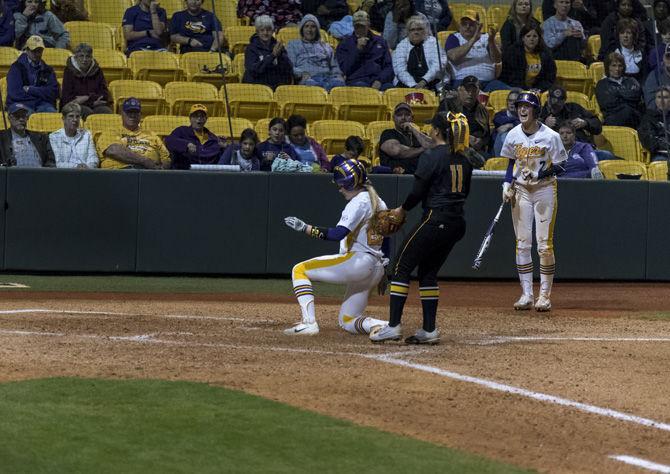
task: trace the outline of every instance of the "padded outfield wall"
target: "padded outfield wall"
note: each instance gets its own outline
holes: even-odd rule
[[[318,225],[335,225],[345,202],[327,175],[165,171],[57,170],[2,168],[0,174],[1,223],[5,232],[0,233],[0,261],[4,271],[29,271],[200,274],[289,274],[294,263],[313,256],[337,252],[337,243],[313,240],[284,226],[283,217],[291,214]],[[648,182],[560,180],[559,185],[559,205],[555,239],[558,279],[670,280],[670,183]],[[509,209],[504,213],[483,266],[477,273],[469,267],[501,198],[499,178],[476,177],[466,209],[468,223],[466,236],[455,248],[440,276],[456,278],[516,278],[513,234]],[[399,205],[411,189],[412,178],[403,176],[372,176],[373,183],[390,208]],[[401,237],[421,215],[417,209],[392,245],[399,247]]]

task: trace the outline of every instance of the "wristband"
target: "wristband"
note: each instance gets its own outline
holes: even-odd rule
[[[312,226],[310,233],[309,232],[310,237],[321,239],[325,239],[325,234],[322,230],[315,226]]]

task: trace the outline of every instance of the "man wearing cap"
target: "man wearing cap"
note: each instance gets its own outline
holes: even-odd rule
[[[652,109],[656,109],[655,95],[657,90],[662,86],[670,86],[670,43],[666,47],[662,61],[655,70],[654,70],[648,75],[643,87],[644,99],[647,108]]]
[[[59,95],[59,87],[54,70],[41,59],[44,49],[44,43],[41,37],[33,35],[26,42],[24,53],[11,66],[7,75],[7,106],[16,103],[20,103],[27,108],[30,114],[34,112],[56,112],[56,101]]]
[[[140,169],[168,169],[171,165],[170,154],[158,135],[152,132],[142,130],[140,126],[141,117],[141,105],[138,99],[132,97],[123,101],[121,114],[123,128],[122,132],[104,132],[97,141],[98,154],[101,158],[100,168],[117,169],[135,168]]]
[[[421,153],[432,146],[432,140],[412,125],[413,117],[411,107],[407,103],[401,102],[394,108],[393,119],[396,128],[383,131],[379,140],[380,165],[390,168],[394,174],[414,174]]]
[[[48,135],[44,133],[31,132],[26,129],[30,109],[22,103],[13,103],[8,108],[10,125],[9,129],[0,131],[0,166],[35,167],[56,167],[54,154],[50,144]]]
[[[479,102],[478,98],[480,94],[480,81],[474,76],[466,76],[457,89],[458,99],[462,106],[462,111],[468,121],[470,137],[470,146],[478,152],[486,154],[491,140],[491,130],[489,124],[489,116],[485,106]]]
[[[196,104],[191,107],[189,115],[190,125],[177,127],[165,140],[166,145],[172,157],[172,169],[190,169],[191,164],[217,164],[225,147],[225,142],[208,130],[205,126],[208,112],[207,107],[201,104]]]
[[[453,86],[457,87],[464,78],[471,75],[479,78],[485,91],[489,91],[510,88],[496,79],[495,63],[501,62],[502,53],[495,41],[496,29],[490,26],[487,33],[482,32],[483,27],[477,12],[473,10],[465,10],[459,22],[459,31],[448,36],[444,47],[454,70],[454,77]]]
[[[370,87],[383,91],[391,87],[394,75],[391,57],[387,43],[381,36],[373,34],[370,30],[368,14],[361,9],[353,14],[353,21],[354,33],[343,38],[336,49],[336,58],[345,78],[346,86]]]
[[[639,138],[642,146],[651,153],[651,161],[664,161],[668,160],[670,148],[668,137],[670,137],[670,86],[662,86],[655,92],[655,97],[656,109],[646,109],[638,129]]]

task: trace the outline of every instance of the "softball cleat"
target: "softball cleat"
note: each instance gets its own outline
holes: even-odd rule
[[[300,322],[290,328],[283,331],[285,335],[290,336],[308,336],[317,335],[319,332],[319,328],[317,322],[311,323],[306,323]]]
[[[535,303],[535,310],[539,312],[546,312],[551,311],[551,303],[550,299],[548,295],[540,295]]]
[[[513,306],[515,310],[529,310],[533,307],[534,299],[532,294],[522,294],[520,298],[515,302]]]
[[[405,339],[405,344],[425,344],[434,345],[439,343],[440,339],[439,331],[436,329],[431,332],[428,332],[421,328],[416,331],[415,334]]]
[[[384,326],[373,334],[372,331],[369,337],[372,342],[399,341],[402,337],[402,329],[400,324],[392,328],[389,324]]]

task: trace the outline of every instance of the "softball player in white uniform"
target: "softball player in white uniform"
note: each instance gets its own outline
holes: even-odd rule
[[[378,210],[386,210],[387,206],[368,182],[364,166],[356,160],[351,159],[343,162],[334,169],[334,180],[343,196],[349,201],[346,206],[336,227],[325,229],[310,225],[295,217],[286,217],[285,222],[288,227],[316,238],[340,241],[340,254],[321,256],[300,263],[294,266],[292,272],[293,288],[302,312],[302,321],[283,332],[287,335],[318,335],[319,328],[315,318],[314,298],[312,286],[312,281],[346,284],[347,288],[344,301],[339,311],[339,325],[348,332],[353,333],[369,334],[373,328],[380,328],[387,323],[381,320],[363,316],[371,289],[377,286],[385,273],[384,264],[388,262],[381,249],[384,238],[372,231],[371,220]]]
[[[523,294],[513,306],[518,310],[527,310],[534,306],[537,311],[551,311],[550,297],[555,269],[555,259],[553,245],[553,237],[557,208],[557,184],[555,176],[563,171],[563,164],[567,156],[559,134],[537,120],[540,107],[539,97],[531,92],[523,92],[517,97],[516,106],[520,123],[509,132],[502,148],[501,155],[510,160],[503,188],[503,200],[512,202],[512,217],[516,240],[516,263]],[[540,263],[540,294],[535,303],[533,295],[533,265],[531,253],[533,223],[534,223]]]

